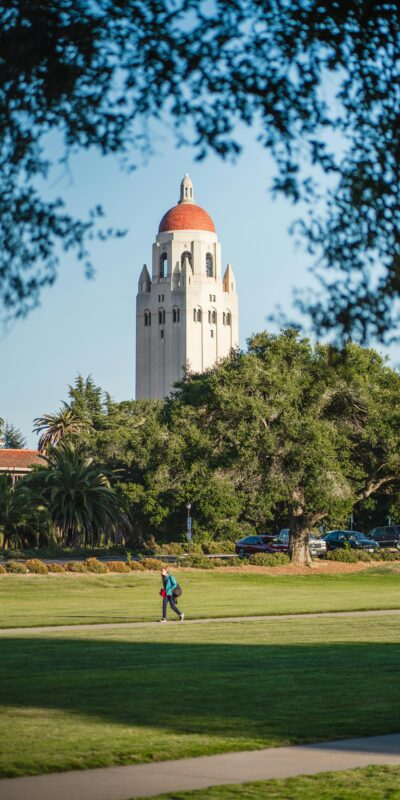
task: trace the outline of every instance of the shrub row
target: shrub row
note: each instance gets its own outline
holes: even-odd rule
[[[400,560],[400,553],[384,549],[383,548],[376,552],[370,553],[366,551],[342,548],[329,552],[327,555],[328,560],[339,562],[354,563],[362,561],[362,562],[381,561],[395,561]]]
[[[0,566],[0,574],[8,573],[21,574],[41,574],[70,572],[75,573],[97,574],[118,573],[127,574],[140,571],[158,571],[165,565],[161,560],[154,558],[144,558],[139,561],[128,560],[127,562],[119,561],[102,562],[92,556],[84,561],[71,561],[65,564],[57,563],[45,563],[38,559],[30,559],[24,562],[12,560]],[[248,559],[243,560],[238,558],[222,559],[217,558],[209,559],[202,554],[193,554],[190,558],[186,558],[182,565],[186,567],[210,570],[220,567],[226,567],[250,565],[271,567],[287,565],[291,561],[286,553],[255,554]],[[396,561],[400,559],[400,554],[386,550],[382,550],[373,554],[363,551],[339,549],[328,553],[327,558],[332,561],[349,563],[379,561]]]
[[[83,561],[72,561],[64,564],[58,563],[45,563],[38,559],[32,559],[22,562],[11,560],[0,566],[0,574],[8,573],[19,574],[37,574],[60,573],[70,572],[73,573],[92,573],[96,574],[117,573],[122,573],[129,574],[135,571],[141,571],[160,570],[163,564],[159,559],[145,558],[139,562],[131,561],[126,562],[118,561],[101,562],[97,559],[93,557]]]

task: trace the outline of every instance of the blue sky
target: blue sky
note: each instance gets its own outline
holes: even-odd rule
[[[195,163],[193,151],[187,148],[178,148],[167,138],[158,142],[158,152],[147,163],[129,174],[122,172],[115,159],[85,153],[73,158],[68,176],[61,169],[55,174],[50,191],[55,197],[61,193],[74,213],[84,215],[91,206],[101,203],[106,211],[106,223],[129,230],[124,238],[93,244],[92,253],[96,274],[92,281],[85,278],[82,265],[71,256],[62,256],[59,277],[54,287],[43,292],[41,305],[24,320],[15,322],[8,331],[0,331],[0,415],[21,429],[31,447],[35,447],[37,439],[31,432],[34,417],[57,410],[78,373],[89,375],[116,400],[134,398],[135,341],[135,301],[138,277],[143,263],[151,264],[151,248],[161,217],[178,199],[180,182],[185,172],[189,173],[194,185],[196,202],[207,210],[213,218],[222,247],[222,264],[230,262],[236,274],[239,297],[239,329],[241,347],[253,332],[275,328],[266,320],[278,303],[290,314],[292,287],[312,285],[307,271],[308,257],[298,249],[288,231],[290,224],[300,213],[283,199],[273,201],[268,191],[273,168],[267,154],[248,133],[245,138],[245,151],[233,166],[210,156],[203,163]],[[391,355],[398,362],[398,348]]]

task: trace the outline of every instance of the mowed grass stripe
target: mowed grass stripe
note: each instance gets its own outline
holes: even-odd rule
[[[316,612],[400,608],[400,571],[387,567],[370,570],[356,574],[293,576],[273,576],[262,574],[234,573],[218,573],[198,571],[173,570],[183,588],[183,595],[179,602],[188,617],[192,618]],[[157,572],[133,575],[99,576],[0,576],[0,628],[74,624],[88,624],[154,620],[159,618],[161,610],[159,594],[160,578]]]
[[[395,732],[399,729],[400,685],[400,629],[395,617],[295,620],[235,624],[216,622],[204,627],[179,625],[125,630],[8,636],[1,639],[2,657],[0,662],[1,734],[0,771],[5,776],[151,761],[308,742]]]

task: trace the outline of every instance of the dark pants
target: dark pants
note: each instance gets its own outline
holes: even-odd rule
[[[167,607],[168,603],[169,603],[173,611],[180,617],[181,613],[175,603],[174,598],[171,594],[170,596],[167,596],[163,597],[163,618],[166,618],[167,614]]]

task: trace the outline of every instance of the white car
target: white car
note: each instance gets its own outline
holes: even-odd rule
[[[311,534],[309,537],[309,547],[310,553],[312,557],[317,557],[321,558],[326,556],[327,550],[327,544],[323,539],[316,537]],[[289,529],[282,529],[278,536],[279,541],[288,545],[289,541]]]

